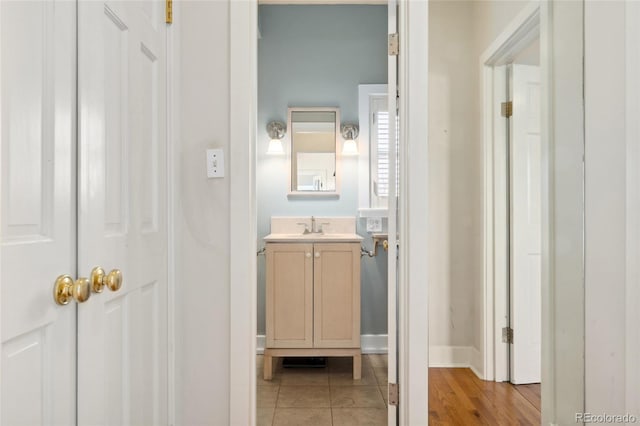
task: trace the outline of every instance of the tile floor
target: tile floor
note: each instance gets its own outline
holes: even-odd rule
[[[282,369],[282,359],[276,359],[272,381],[263,381],[263,356],[257,355],[257,426],[291,426],[295,425],[316,426],[387,425],[387,393],[386,389],[387,377],[387,355],[362,355],[362,379],[357,381],[352,380],[352,358],[328,358],[328,368],[304,368]]]

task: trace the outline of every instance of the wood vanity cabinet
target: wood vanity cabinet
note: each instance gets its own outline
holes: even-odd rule
[[[266,248],[266,321],[265,380],[272,377],[272,356],[354,356],[354,378],[360,379],[361,352],[360,347],[360,243],[306,243],[267,243]]]

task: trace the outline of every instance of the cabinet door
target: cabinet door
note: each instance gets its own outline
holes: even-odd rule
[[[296,243],[285,244],[269,243],[266,249],[266,346],[270,348],[310,348],[313,344],[313,263],[312,259],[313,245]]]
[[[360,243],[343,243],[337,244],[319,243],[314,245],[314,347],[325,348],[360,348]]]

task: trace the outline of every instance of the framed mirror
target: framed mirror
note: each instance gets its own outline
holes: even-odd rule
[[[338,197],[339,181],[339,158],[337,146],[339,123],[339,108],[314,107],[310,108],[288,108],[288,125],[291,144],[290,155],[290,182],[289,193],[290,197],[300,196],[305,197]]]

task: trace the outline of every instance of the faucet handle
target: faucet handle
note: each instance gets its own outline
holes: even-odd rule
[[[307,234],[311,233],[311,232],[307,223],[301,222],[296,224],[299,225],[304,225],[305,228],[304,229],[303,234]]]
[[[323,233],[324,231],[323,229],[323,225],[331,225],[331,223],[327,222],[322,222],[321,224],[320,222],[318,229],[318,233]]]

